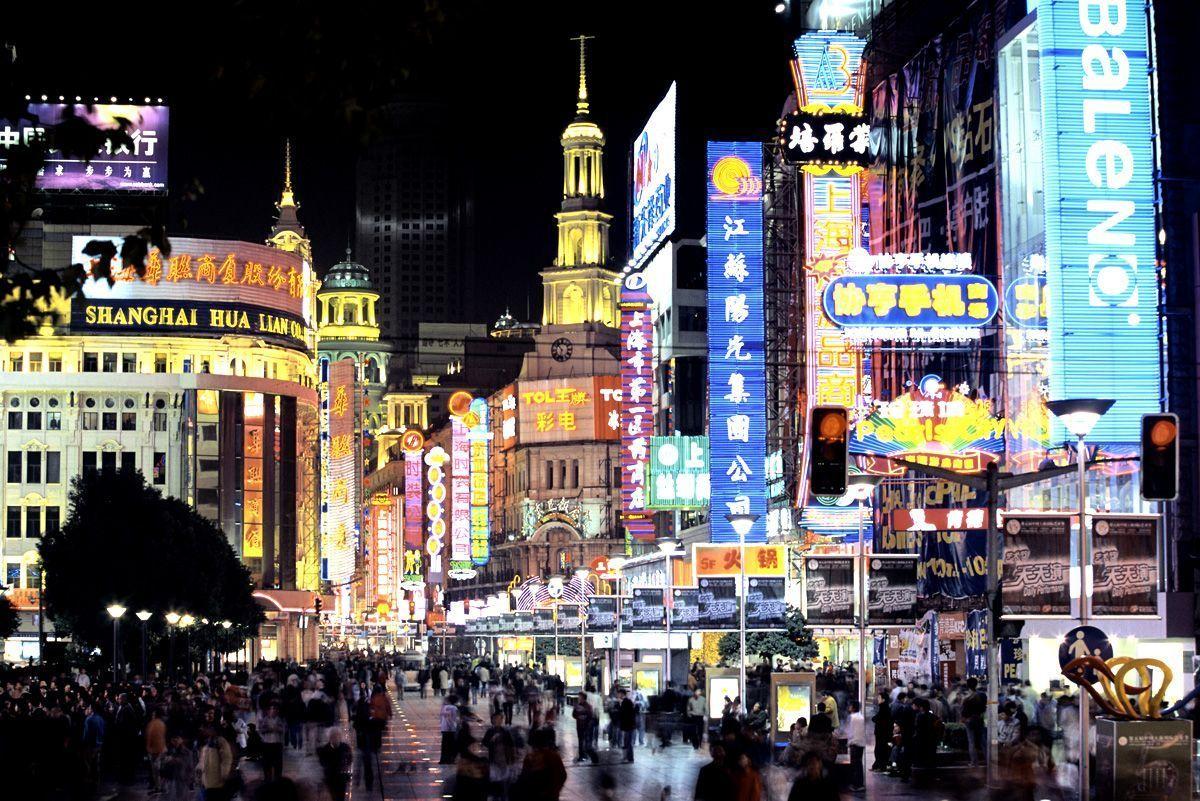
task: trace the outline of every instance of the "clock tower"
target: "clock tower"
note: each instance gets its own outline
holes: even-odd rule
[[[612,216],[601,209],[605,194],[603,170],[603,153],[605,138],[600,128],[590,117],[586,69],[586,41],[591,37],[579,36],[579,78],[575,118],[564,130],[561,140],[564,162],[561,208],[555,216],[558,230],[556,259],[553,267],[541,273],[544,287],[543,326],[577,325],[592,322],[615,328],[619,325],[618,298],[618,274],[610,268],[609,236]]]

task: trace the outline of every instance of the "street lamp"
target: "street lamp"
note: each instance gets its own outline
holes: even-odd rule
[[[1092,586],[1091,544],[1086,519],[1087,493],[1087,464],[1085,440],[1101,417],[1114,405],[1115,401],[1110,399],[1066,399],[1046,402],[1047,408],[1077,440],[1077,457],[1079,486],[1078,579],[1075,585],[1078,589],[1078,619],[1081,626],[1089,623],[1090,601]],[[1080,799],[1089,799],[1089,697],[1082,689],[1079,694],[1079,765]]]
[[[144,681],[147,674],[147,625],[148,621],[152,616],[152,612],[145,610],[141,610],[134,614],[142,624],[142,647],[141,672]]]
[[[868,613],[868,602],[869,574],[865,546],[865,540],[862,521],[866,501],[870,499],[884,477],[870,474],[854,474],[849,477],[847,495],[857,503],[858,548],[860,584],[859,609],[859,627],[858,698],[860,711],[866,715],[866,656],[865,641]]]
[[[126,608],[118,603],[113,603],[107,607],[107,611],[113,622],[113,651],[112,660],[113,678],[114,682],[118,680],[118,650],[119,620],[126,613]]]
[[[665,684],[669,684],[671,677],[671,611],[673,607],[673,569],[672,558],[682,553],[682,543],[676,538],[662,538],[657,541],[657,547],[664,556],[666,569],[665,575],[666,595],[664,599],[666,616],[666,642],[663,678]]]
[[[745,541],[760,516],[755,513],[730,513],[725,516],[739,537],[739,560],[740,575],[738,592],[739,596],[739,610],[740,618],[739,633],[740,647],[739,674],[742,709],[745,710],[748,696],[748,688],[746,682],[746,628]]]
[[[621,593],[621,571],[628,560],[623,554],[616,554],[608,558],[608,568],[614,573],[616,588],[616,603],[617,623],[614,647],[613,687],[618,684],[621,652],[620,647],[620,639],[623,627],[622,620],[622,613],[623,599]]]
[[[187,669],[186,673],[190,679],[192,667],[190,645],[190,631],[196,620],[191,614],[185,613],[180,617],[179,625],[185,630],[185,649]]]

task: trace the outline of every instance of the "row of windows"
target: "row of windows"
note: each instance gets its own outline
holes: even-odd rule
[[[7,456],[7,482],[37,484],[61,484],[61,451],[50,451],[44,452],[32,450],[30,451],[8,451]]]
[[[40,587],[40,565],[36,563],[28,563],[25,567],[25,582],[22,586],[22,563],[18,561],[5,561],[5,584],[10,587],[35,589]]]
[[[149,370],[139,370],[139,354],[110,352],[84,352],[79,371],[87,373],[128,373],[149,372]],[[46,354],[38,352],[9,352],[7,361],[2,363],[12,372],[63,372],[64,360],[62,354],[52,354],[46,359]],[[266,360],[260,365],[262,377],[289,380],[294,372],[289,365]],[[198,366],[196,372],[207,374],[213,372],[213,362],[206,358],[197,360],[185,356],[178,364],[179,372],[192,374],[194,365]],[[147,356],[140,364],[145,367],[153,367],[152,372],[166,374],[172,369],[167,354],[154,354],[152,362]],[[230,375],[251,375],[244,360],[234,359],[229,362]],[[294,379],[306,386],[311,386],[311,379],[305,375],[299,375]],[[71,360],[67,366],[73,370],[76,364]],[[222,368],[222,363],[218,362],[218,373]]]
[[[11,505],[7,507],[5,519],[5,535],[10,538],[18,538],[22,536],[29,538],[40,538],[45,533],[57,533],[60,527],[61,509],[57,506],[37,506],[33,505],[23,506]]]

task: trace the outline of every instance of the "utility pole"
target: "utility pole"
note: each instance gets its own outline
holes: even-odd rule
[[[987,492],[986,577],[986,589],[988,608],[987,736],[988,740],[987,773],[987,787],[996,787],[998,756],[997,744],[999,681],[997,623],[1000,617],[1001,605],[999,590],[1000,577],[998,570],[999,554],[1003,547],[998,518],[999,494],[1015,488],[1071,474],[1103,462],[1125,460],[1093,460],[1082,467],[1075,465],[1047,468],[1031,472],[1017,474],[1001,471],[995,461],[987,464],[984,475],[966,474],[896,458],[895,463],[906,467],[912,471]]]

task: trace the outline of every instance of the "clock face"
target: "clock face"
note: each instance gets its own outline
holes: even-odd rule
[[[556,361],[561,362],[565,362],[571,358],[573,351],[573,343],[568,338],[559,338],[552,343],[550,350],[552,358]]]

